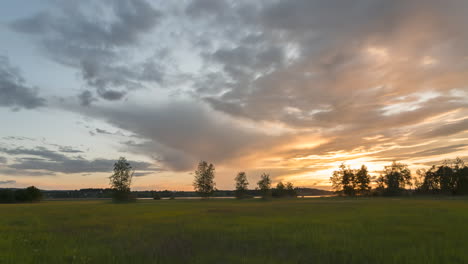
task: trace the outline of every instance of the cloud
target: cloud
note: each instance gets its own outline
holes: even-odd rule
[[[48,149],[44,147],[38,147],[34,149],[18,148],[11,149],[5,148],[0,148],[0,152],[2,152],[6,154],[15,156],[18,155],[27,155],[34,156],[38,157],[55,161],[62,161],[67,159],[67,156],[66,156],[62,154]]]
[[[7,163],[7,158],[3,157],[0,156],[0,164],[3,164]]]
[[[73,147],[67,146],[59,146],[59,151],[63,153],[82,153],[84,152],[78,149],[74,149]]]
[[[78,96],[79,101],[82,106],[90,106],[93,102],[97,101],[97,98],[94,97],[91,91],[87,90],[81,92]]]
[[[157,9],[147,1],[121,1],[61,3],[53,10],[15,21],[10,27],[35,38],[48,57],[61,64],[77,70],[85,85],[77,99],[84,108],[67,103],[63,108],[106,122],[122,131],[128,131],[137,136],[122,141],[122,150],[137,154],[144,154],[172,171],[189,171],[200,159],[214,162],[227,171],[238,166],[257,172],[265,170],[302,179],[313,176],[312,172],[326,173],[335,163],[349,160],[380,163],[402,158],[415,163],[465,151],[468,108],[466,88],[468,80],[468,34],[463,26],[467,24],[468,2],[459,0],[448,1],[426,0],[422,6],[419,0],[398,1],[376,0],[341,1],[337,0],[222,1],[202,0],[159,4]],[[40,160],[28,160],[28,166],[49,165]],[[99,127],[89,134],[115,134]],[[84,162],[73,158],[76,163]]]
[[[14,68],[10,63],[8,58],[4,56],[0,56],[0,106],[7,107],[14,109],[19,109],[23,108],[28,109],[32,109],[40,107],[45,106],[46,100],[38,95],[38,89],[36,88],[27,86],[25,82],[18,69]]]
[[[461,121],[445,124],[440,127],[437,127],[429,131],[422,134],[421,137],[430,138],[436,137],[447,136],[460,133],[468,130],[468,118],[464,119],[461,120]]]
[[[316,133],[327,141],[313,147],[287,149],[281,153],[285,159],[311,155],[324,155],[335,152],[350,153],[354,151],[368,152],[399,148],[393,154],[426,157],[432,153],[397,147],[408,144],[420,144],[437,135],[453,135],[463,132],[464,120],[440,128],[441,121],[438,117],[448,115],[459,119],[467,114],[468,106],[464,92],[467,81],[468,60],[462,59],[468,56],[464,47],[468,42],[468,34],[463,33],[463,26],[468,20],[461,10],[468,10],[468,4],[463,1],[452,1],[445,3],[430,0],[421,7],[418,1],[316,1],[295,0],[268,2],[251,9],[257,19],[242,19],[239,10],[248,4],[241,1],[220,17],[215,8],[206,8],[207,1],[194,1],[188,12],[202,24],[200,35],[207,38],[206,42],[223,43],[202,49],[200,54],[206,64],[219,67],[207,67],[195,81],[196,96],[203,99],[214,109],[225,113],[235,118],[248,119],[259,122],[276,122],[295,130],[301,135]],[[376,135],[385,135],[384,141],[363,139]],[[425,147],[438,149],[441,144],[432,144]],[[426,133],[418,133],[432,126],[433,131]],[[418,131],[409,135],[409,131]]]
[[[0,181],[0,185],[5,185],[14,184],[17,182],[14,180],[3,180],[5,181]]]
[[[144,61],[129,65],[130,58],[124,55],[136,50],[145,33],[151,32],[160,22],[163,14],[147,1],[143,0],[113,0],[96,3],[92,1],[68,2],[55,2],[55,8],[48,11],[14,21],[10,26],[15,31],[30,35],[38,40],[48,56],[59,63],[79,70],[83,79],[88,86],[96,88],[99,96],[106,100],[119,100],[123,98],[127,90],[142,87],[145,81],[151,82],[155,81],[154,76],[163,73],[155,71],[152,77],[146,71],[153,69],[155,64]],[[88,106],[94,100],[89,91],[84,91],[78,97],[82,105]],[[121,87],[120,91],[114,88]],[[104,13],[108,15],[100,15]]]
[[[414,154],[413,155],[417,157],[432,156],[438,155],[455,152],[468,149],[467,148],[468,144],[459,144],[455,145],[452,145],[441,147],[431,149],[418,152]]]
[[[111,135],[114,134],[106,130],[102,129],[96,128],[96,133],[108,135]]]
[[[270,134],[257,128],[244,125],[239,121],[211,111],[205,104],[192,101],[176,101],[170,103],[147,107],[137,105],[123,109],[118,107],[94,107],[90,109],[83,109],[82,114],[103,120],[119,128],[134,133],[142,142],[127,141],[124,145],[127,151],[145,153],[149,156],[159,160],[168,167],[175,170],[191,170],[200,159],[204,159],[216,162],[228,162],[240,156],[245,156],[257,147],[267,145],[269,141],[279,137]]]
[[[38,147],[34,149],[17,148],[11,149],[2,148],[0,151],[9,155],[21,157],[15,159],[14,163],[4,166],[0,172],[4,174],[14,172],[14,175],[41,176],[53,175],[56,173],[63,173],[67,174],[74,173],[111,172],[115,161],[116,160],[104,159],[97,159],[89,160],[79,156],[70,157],[60,153],[42,147]],[[129,161],[130,163],[137,172],[151,172],[160,171],[152,163],[137,161]],[[67,152],[71,154],[76,152]]]

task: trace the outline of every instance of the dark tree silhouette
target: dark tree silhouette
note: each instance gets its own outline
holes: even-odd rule
[[[297,197],[297,192],[292,183],[291,182],[287,182],[286,185],[286,190],[287,196],[292,197]]]
[[[441,166],[433,166],[428,170],[418,170],[418,174],[423,178],[422,184],[417,189],[418,193],[435,194],[439,193],[447,195],[459,195],[468,194],[468,168],[460,158],[456,158],[453,162],[449,161],[445,161]]]
[[[349,196],[355,196],[356,194],[356,176],[353,170],[348,167],[346,167],[344,163],[342,164],[341,164],[338,171],[333,171],[333,175],[330,179],[332,183],[332,187],[335,191],[335,192]]]
[[[113,196],[114,201],[130,201],[135,200],[131,193],[131,185],[134,172],[129,162],[122,156],[114,165],[114,170],[113,168],[114,173],[109,177],[111,187],[114,191]]]
[[[368,195],[371,189],[370,184],[370,176],[368,172],[366,165],[362,165],[360,169],[355,173],[355,181],[356,181],[355,185],[357,188],[356,192],[360,195]]]
[[[30,186],[25,189],[21,189],[11,190],[8,189],[0,190],[0,203],[13,203],[34,202],[38,202],[42,200],[43,198],[43,194],[39,189],[34,186]]]
[[[401,194],[404,189],[406,185],[411,185],[411,173],[406,164],[398,163],[395,161],[390,165],[385,167],[384,174],[381,179],[381,181],[384,185],[385,189],[385,195],[396,195]]]
[[[196,171],[195,172],[195,177],[193,185],[195,189],[195,190],[201,197],[206,198],[210,197],[214,193],[215,189],[214,174],[215,168],[213,164],[209,164],[205,161],[201,161],[198,165],[198,167]]]
[[[245,198],[247,197],[248,185],[249,184],[247,178],[246,173],[244,172],[239,172],[235,179],[236,184],[235,191],[236,198],[240,199]]]
[[[260,179],[257,184],[260,191],[263,199],[269,199],[267,198],[271,197],[271,180],[269,174],[264,173],[261,175],[261,179]]]
[[[272,194],[272,196],[278,198],[285,197],[287,193],[286,192],[286,188],[284,184],[280,181],[277,185],[275,189],[273,189]]]

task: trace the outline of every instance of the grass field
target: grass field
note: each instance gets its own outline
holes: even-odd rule
[[[447,198],[366,198],[356,199],[334,198],[315,198],[311,199],[283,200],[266,202],[259,200],[236,201],[232,200],[172,200],[160,201],[146,200],[131,204],[113,204],[109,201],[53,201],[36,204],[0,204],[0,263],[318,263],[468,263],[468,198],[451,199]]]

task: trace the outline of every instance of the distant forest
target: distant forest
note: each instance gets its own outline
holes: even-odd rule
[[[113,189],[109,188],[86,188],[88,189],[70,190],[41,190],[44,199],[78,199],[76,198],[85,199],[108,198],[113,198]],[[132,194],[138,198],[154,198],[156,194],[161,198],[194,197],[199,197],[198,193],[194,191],[173,191],[166,190],[162,191],[132,191]],[[333,192],[311,188],[296,188],[298,196],[305,196],[328,195],[333,194]],[[235,190],[218,190],[214,192],[213,197],[235,197]],[[247,193],[252,196],[261,196],[260,190],[248,190]],[[0,189],[1,190],[8,190],[6,189]]]

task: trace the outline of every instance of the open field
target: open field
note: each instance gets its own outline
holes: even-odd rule
[[[0,263],[360,263],[468,263],[468,198],[371,198],[349,199],[333,198],[262,201],[258,200],[237,201],[233,200],[170,200],[160,201],[146,200],[131,204],[113,204],[109,201],[52,201],[35,204],[0,204]]]

